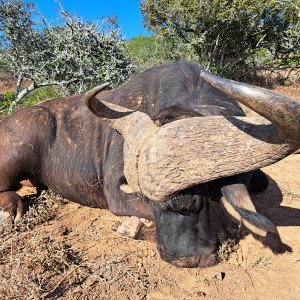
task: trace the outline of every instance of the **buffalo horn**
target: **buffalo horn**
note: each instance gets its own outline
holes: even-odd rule
[[[251,108],[261,115],[252,117],[218,116],[196,117],[176,121],[163,126],[142,146],[139,161],[139,179],[142,192],[150,198],[159,201],[165,199],[183,189],[219,178],[230,176],[258,169],[272,164],[288,156],[300,147],[300,102],[283,95],[269,91],[265,89],[220,78],[204,72],[200,75],[208,82],[233,98]]]
[[[207,73],[202,73],[203,78],[213,85],[262,115],[255,117],[216,116],[196,117],[174,121],[158,128],[148,116],[141,112],[135,112],[107,102],[101,102],[93,96],[86,96],[85,101],[88,107],[97,115],[122,134],[124,138],[124,172],[131,191],[141,193],[153,200],[162,201],[184,189],[219,178],[238,174],[261,168],[279,161],[299,148],[299,137],[300,103],[287,97],[256,87],[222,79]],[[265,119],[269,119],[272,123]]]
[[[229,214],[236,220],[253,232],[261,236],[266,236],[267,232],[271,232],[276,233],[276,228],[274,224],[268,219],[264,216],[258,213],[257,212],[252,202],[247,189],[244,184],[233,184],[231,185],[227,185],[221,188],[222,196],[221,201],[224,207]]]
[[[231,97],[237,101],[245,105],[270,121],[277,126],[279,135],[286,140],[300,141],[300,102],[287,96],[259,87],[222,78],[209,73],[203,70],[200,76],[213,86]]]
[[[153,134],[157,128],[156,126],[149,116],[141,112],[131,110],[109,102],[103,101],[99,101],[96,97],[96,95],[108,86],[108,82],[94,88],[86,93],[83,98],[86,105],[92,112],[110,126],[115,129],[120,133],[121,133],[125,141],[124,146],[124,173],[129,185],[120,187],[123,191],[140,192],[138,173],[138,164],[137,160],[139,155],[141,146],[148,136]]]

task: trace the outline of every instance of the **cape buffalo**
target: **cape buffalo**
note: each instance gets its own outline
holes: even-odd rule
[[[24,212],[22,200],[14,191],[21,180],[27,179],[50,188],[66,198],[86,206],[108,209],[114,214],[142,217],[154,221],[156,226],[157,246],[162,258],[175,265],[183,267],[209,266],[217,262],[216,251],[229,230],[226,215],[230,215],[256,234],[263,235],[267,232],[276,232],[276,228],[267,218],[256,212],[246,189],[264,190],[268,185],[268,178],[259,168],[272,164],[300,148],[300,104],[295,100],[265,89],[220,78],[208,73],[196,64],[182,61],[176,63],[154,67],[141,73],[118,88],[111,90],[105,90],[107,83],[85,94],[49,100],[31,107],[20,109],[0,122],[0,220],[19,219]],[[236,101],[242,103],[258,113],[256,117],[247,117]]]

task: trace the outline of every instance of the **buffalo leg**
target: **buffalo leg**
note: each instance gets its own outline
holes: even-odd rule
[[[12,224],[19,221],[22,218],[26,211],[22,198],[15,192],[13,191],[8,191],[4,192],[0,192],[0,226],[3,226],[7,225]]]
[[[20,169],[17,164],[13,164],[10,162],[18,161],[19,157],[16,155],[16,151],[1,148],[0,152],[7,153],[7,155],[3,155],[0,160],[0,227],[6,225],[12,224],[19,221],[22,218],[26,211],[24,203],[22,197],[15,192],[20,187]]]
[[[118,234],[132,238],[139,239],[154,241],[155,237],[154,223],[152,222],[154,219],[152,208],[149,203],[144,200],[142,196],[135,194],[127,193],[122,190],[118,184],[112,186],[110,182],[109,184],[105,185],[104,186],[105,193],[109,210],[114,214],[118,216],[130,216],[130,218],[124,220],[117,230]],[[112,181],[112,182],[117,182],[121,180]]]
[[[108,208],[110,212],[117,216],[135,216],[140,218],[144,218],[152,220],[154,219],[152,209],[149,203],[143,196],[127,191],[122,187],[126,181],[124,176],[121,172],[120,167],[116,163],[112,163],[109,173],[111,175],[108,179],[104,181],[103,187],[104,197],[106,199]],[[121,173],[121,175],[117,175]]]

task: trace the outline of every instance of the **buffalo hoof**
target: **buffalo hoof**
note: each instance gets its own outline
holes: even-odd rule
[[[13,224],[21,220],[21,219],[24,215],[26,211],[21,197],[17,194],[15,192],[9,191],[7,192],[1,192],[0,195],[0,231],[3,231],[4,226],[8,226]]]
[[[0,210],[0,234],[4,232],[6,227],[7,227],[13,224],[13,219],[11,215],[7,212]]]

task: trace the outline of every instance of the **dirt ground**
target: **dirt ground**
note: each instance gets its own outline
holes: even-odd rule
[[[13,91],[15,89],[15,85],[16,83],[14,79],[12,74],[4,72],[0,72],[0,94],[1,94],[7,91]]]
[[[161,260],[154,243],[126,238],[119,235],[115,230],[125,218],[116,217],[108,211],[84,207],[61,199],[53,202],[54,196],[37,207],[37,213],[33,211],[24,224],[0,235],[0,299],[147,299],[151,300],[196,299],[300,299],[300,182],[299,178],[300,154],[294,154],[280,162],[263,170],[268,174],[271,183],[268,189],[260,194],[253,195],[253,201],[258,211],[264,214],[276,225],[282,242],[271,239],[264,240],[265,245],[248,233],[236,246],[230,245],[223,251],[231,252],[218,265],[204,269],[180,269]],[[281,92],[300,98],[300,85],[291,88],[280,88]],[[25,193],[33,191],[29,188]]]
[[[36,236],[51,237],[51,243],[58,243],[69,246],[76,255],[71,261],[71,266],[66,270],[59,272],[52,278],[53,282],[48,290],[52,290],[57,286],[55,292],[49,297],[42,293],[38,295],[37,299],[43,295],[49,299],[151,299],[155,300],[170,299],[243,299],[300,299],[300,186],[299,175],[300,155],[295,154],[276,164],[265,169],[271,180],[270,188],[261,194],[253,196],[255,205],[258,211],[266,215],[277,227],[286,252],[279,254],[272,253],[271,247],[276,250],[277,241],[270,241],[271,248],[265,246],[251,235],[247,235],[232,249],[228,259],[213,267],[202,269],[181,269],[168,264],[161,260],[154,243],[124,238],[115,232],[116,227],[126,218],[115,217],[108,211],[84,207],[70,202],[60,203],[53,219],[38,225],[26,232],[24,238],[29,240]],[[24,246],[16,255],[23,254],[25,261],[28,249]],[[14,245],[10,255],[14,258]],[[21,295],[19,299],[29,298]],[[35,269],[31,272],[39,272]],[[22,263],[27,267],[26,262]]]

